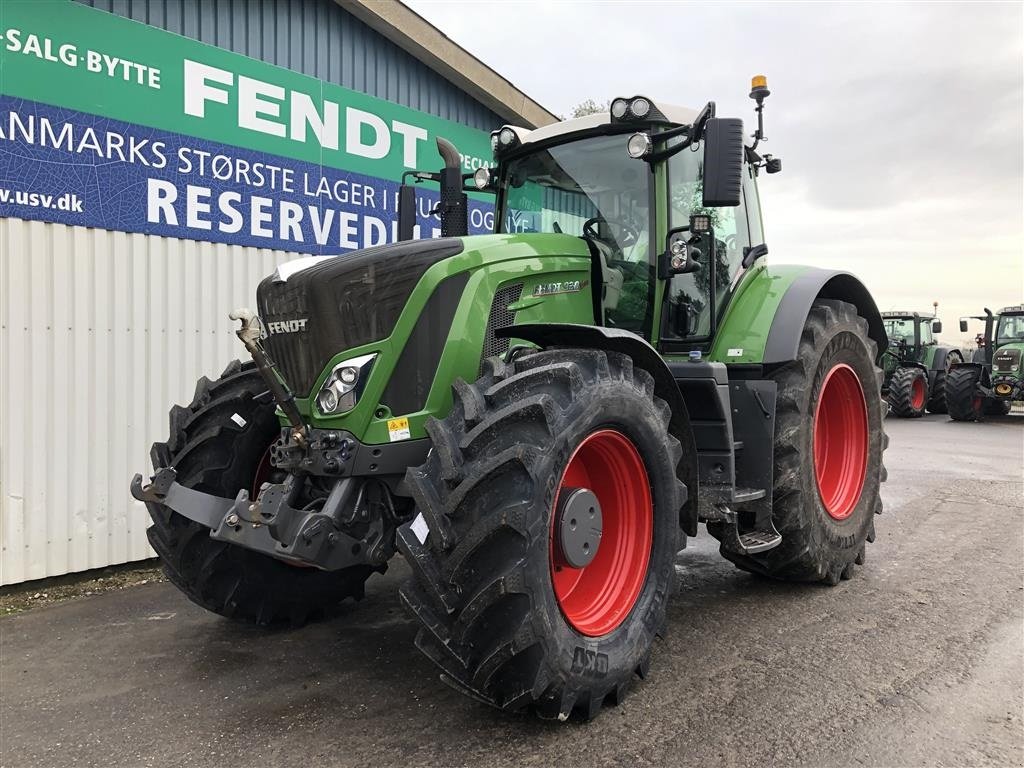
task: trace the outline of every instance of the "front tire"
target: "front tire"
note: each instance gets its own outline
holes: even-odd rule
[[[947,376],[945,384],[946,394],[946,402],[950,418],[955,421],[978,421],[982,419],[984,411],[984,399],[977,390],[980,374],[979,369],[973,366],[963,366],[951,369]]]
[[[930,413],[937,414],[948,414],[948,408],[946,401],[946,389],[945,382],[949,371],[954,364],[963,362],[963,358],[959,351],[954,350],[949,352],[946,358],[944,368],[936,372],[930,394],[931,396],[927,408]]]
[[[427,424],[434,446],[424,466],[408,471],[405,481],[417,504],[418,518],[399,530],[399,545],[415,574],[401,589],[401,597],[421,625],[415,644],[443,670],[443,677],[465,693],[508,711],[531,707],[540,717],[564,720],[574,711],[589,719],[598,713],[606,699],[617,704],[635,676],[647,674],[651,644],[665,622],[666,606],[674,584],[674,557],[682,542],[678,516],[687,491],[675,474],[681,455],[680,443],[668,433],[669,406],[654,396],[652,378],[624,355],[593,350],[556,349],[521,355],[508,365],[492,358],[477,383],[455,382],[455,403],[448,418]],[[560,533],[572,494],[583,488],[598,498],[604,528],[593,561],[574,569]]]
[[[915,367],[900,367],[893,374],[889,389],[888,402],[893,415],[903,418],[919,418],[924,415],[928,397],[927,376],[922,369]]]
[[[280,623],[299,624],[348,597],[362,599],[364,582],[372,571],[367,565],[332,572],[289,565],[265,555],[210,538],[210,529],[180,515],[161,504],[146,503],[153,523],[146,532],[169,580],[192,601],[209,611],[244,622],[265,625]],[[150,453],[154,469],[175,466],[178,482],[184,486],[225,498],[234,498],[242,487],[252,494],[271,470],[267,449],[281,432],[273,403],[255,399],[267,389],[254,364],[233,361],[216,381],[200,378],[192,403],[188,407],[176,406],[170,410],[170,436],[167,442],[154,444]]]
[[[744,570],[789,581],[822,582],[832,585],[852,576],[855,564],[864,563],[865,543],[875,540],[874,515],[881,513],[880,483],[886,478],[881,455],[888,441],[882,426],[883,403],[880,392],[882,372],[875,364],[876,346],[869,336],[867,322],[850,303],[820,299],[811,307],[800,342],[797,359],[770,375],[778,384],[775,438],[773,523],[783,537],[780,546],[756,555],[740,555],[722,548],[722,554]]]

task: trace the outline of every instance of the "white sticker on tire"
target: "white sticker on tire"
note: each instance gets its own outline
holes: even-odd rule
[[[411,525],[411,529],[421,544],[425,544],[427,538],[429,534],[429,529],[421,512],[419,513],[413,521]]]
[[[247,421],[237,413],[235,413],[231,416],[231,420],[235,423],[241,428],[245,428]]]

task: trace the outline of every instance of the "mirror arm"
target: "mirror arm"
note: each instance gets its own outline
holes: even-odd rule
[[[757,259],[768,254],[768,248],[766,244],[762,243],[754,246],[748,246],[743,249],[743,258],[741,264],[744,269],[750,268]]]

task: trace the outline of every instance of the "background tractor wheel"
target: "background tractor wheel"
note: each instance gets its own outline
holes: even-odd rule
[[[362,566],[331,572],[293,566],[249,550],[211,539],[209,529],[160,505],[150,502],[147,506],[154,525],[147,530],[149,541],[160,557],[166,576],[192,601],[213,612],[239,620],[260,624],[287,622],[296,624],[350,596],[359,599],[363,594],[363,586],[372,569]],[[216,381],[200,378],[192,403],[188,407],[176,406],[170,410],[170,437],[166,443],[154,443],[151,453],[154,469],[173,465],[183,486],[232,499],[243,487],[253,495],[262,483],[272,479],[275,471],[269,460],[269,447],[281,433],[273,402],[258,402],[255,398],[267,389],[254,364],[233,361]]]
[[[679,441],[668,433],[669,407],[654,395],[652,378],[625,355],[594,350],[557,349],[521,355],[509,364],[490,359],[480,380],[471,385],[457,380],[452,411],[446,419],[427,423],[433,446],[425,465],[408,471],[405,482],[418,507],[414,522],[399,529],[399,546],[415,574],[401,589],[401,597],[421,625],[415,644],[442,669],[444,679],[472,696],[508,711],[531,706],[540,717],[564,720],[574,711],[589,719],[597,714],[605,701],[620,702],[635,675],[646,676],[653,637],[662,629],[674,583],[673,558],[683,542],[678,515],[687,491],[675,474],[682,453]]]
[[[919,418],[924,414],[928,398],[927,375],[922,369],[915,367],[900,367],[894,373],[889,387],[888,402],[893,415],[903,418]]]
[[[976,421],[982,418],[984,410],[984,398],[976,391],[980,373],[978,369],[974,367],[964,366],[951,369],[947,375],[945,384],[947,409],[952,420],[959,421]]]
[[[1004,416],[1010,413],[1012,406],[1012,401],[1000,399],[990,399],[985,404],[985,415]]]
[[[854,565],[864,563],[866,542],[874,541],[874,515],[881,513],[880,483],[886,478],[881,455],[888,441],[882,426],[881,370],[875,366],[876,346],[869,336],[867,322],[850,303],[820,299],[814,303],[805,324],[797,359],[771,374],[778,384],[774,463],[773,522],[784,539],[777,548],[755,555],[738,555],[722,549],[722,554],[744,570],[780,579],[834,584],[853,575]]]
[[[943,370],[937,371],[929,393],[930,397],[927,408],[930,413],[939,414],[945,414],[949,412],[946,403],[946,392],[945,381],[951,366],[955,363],[964,362],[961,353],[955,349],[948,353]]]

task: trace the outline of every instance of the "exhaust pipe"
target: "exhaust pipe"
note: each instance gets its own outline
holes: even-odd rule
[[[436,144],[438,152],[446,165],[438,174],[418,171],[407,171],[403,174],[398,199],[398,240],[404,241],[413,239],[417,213],[415,187],[405,182],[410,176],[417,181],[430,180],[440,183],[440,204],[431,212],[440,216],[442,237],[460,237],[468,234],[468,220],[467,197],[463,188],[463,175],[461,171],[461,158],[457,149],[452,143],[440,137],[436,137]]]

